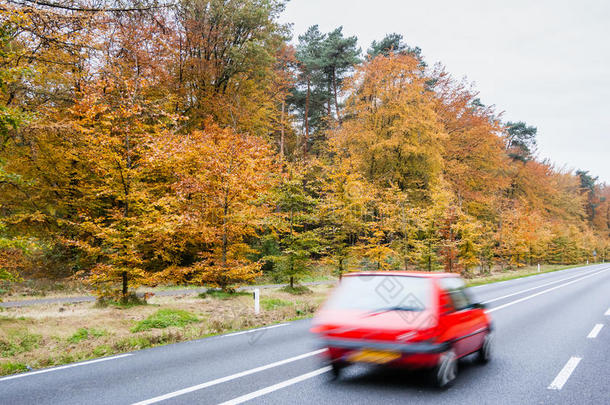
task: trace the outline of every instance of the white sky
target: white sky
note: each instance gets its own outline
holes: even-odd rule
[[[380,40],[387,33],[396,32],[402,34],[407,44],[420,47],[429,66],[440,61],[455,78],[466,77],[476,85],[483,103],[496,105],[497,111],[504,111],[504,120],[523,121],[538,128],[539,155],[567,169],[584,169],[610,183],[610,38],[610,0],[502,0],[290,0],[282,17],[282,22],[293,23],[294,38],[316,23],[324,33],[342,25],[346,35],[356,35],[364,52],[374,39]]]

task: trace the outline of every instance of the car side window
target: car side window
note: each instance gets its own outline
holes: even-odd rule
[[[440,279],[440,285],[442,289],[446,291],[449,295],[452,301],[454,308],[459,311],[468,307],[471,305],[471,301],[465,289],[465,285],[463,281],[459,278],[455,277],[449,277]]]

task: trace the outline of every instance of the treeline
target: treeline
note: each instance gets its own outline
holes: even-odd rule
[[[585,171],[568,172],[536,157],[536,128],[521,122],[503,122],[492,106],[483,105],[469,84],[452,78],[441,65],[428,66],[419,48],[407,45],[399,34],[386,35],[362,53],[355,37],[346,37],[340,28],[324,34],[315,25],[292,42],[290,28],[277,22],[284,3],[276,0],[185,0],[171,2],[80,0],[29,1],[17,0],[0,5],[0,278],[15,279],[21,275],[53,277],[78,276],[94,284],[102,294],[128,294],[128,289],[141,284],[192,283],[228,287],[252,281],[264,272],[279,280],[296,280],[316,265],[332,266],[338,273],[359,269],[425,269],[469,273],[532,263],[572,263],[605,259],[609,248],[609,188]]]

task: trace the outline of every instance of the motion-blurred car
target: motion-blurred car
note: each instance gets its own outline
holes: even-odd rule
[[[325,355],[336,378],[343,368],[354,363],[368,363],[417,369],[429,369],[434,384],[441,388],[450,385],[457,376],[457,359],[475,353],[481,363],[490,361],[492,341],[492,323],[482,304],[472,301],[462,279],[453,273],[396,272],[371,272],[353,273],[345,276],[325,304],[314,317],[311,331],[320,336],[323,346],[328,349]]]

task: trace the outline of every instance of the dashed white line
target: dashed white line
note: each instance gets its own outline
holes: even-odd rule
[[[596,338],[602,329],[604,325],[602,324],[596,324],[590,332],[587,337],[588,338]]]
[[[609,309],[605,312],[605,316],[610,316],[610,308],[607,308]]]
[[[155,403],[182,395],[209,387],[259,372],[309,357],[325,352],[327,349],[321,349],[300,355],[258,367],[206,382],[163,395],[135,403],[132,405],[146,405]]]
[[[40,374],[46,373],[59,370],[81,366],[112,360],[126,357],[133,355],[129,353],[125,354],[109,357],[88,361],[80,362],[62,366],[44,369],[25,373],[13,375],[1,378],[0,377],[0,381],[4,381],[8,380]]]
[[[313,371],[293,378],[288,380],[283,381],[277,384],[269,386],[265,388],[252,392],[222,403],[221,405],[237,405],[242,403],[281,389],[300,382],[314,377],[327,372],[331,370],[331,366],[326,366]]]
[[[609,269],[605,269],[574,280],[568,282],[542,291],[519,299],[487,310],[486,312],[490,313],[507,307],[530,299],[535,297],[569,285],[585,279],[596,275],[604,272]]]
[[[581,360],[581,357],[571,357],[559,373],[552,382],[547,388],[551,390],[561,390]]]

